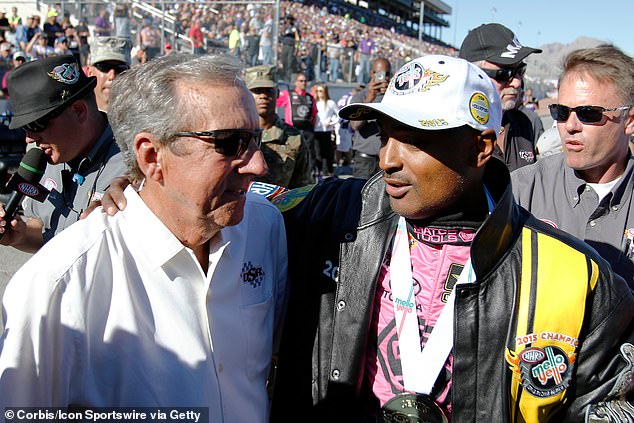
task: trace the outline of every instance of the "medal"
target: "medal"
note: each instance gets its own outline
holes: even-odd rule
[[[381,421],[384,423],[448,423],[448,419],[442,409],[435,403],[431,397],[427,395],[407,393],[403,393],[388,401],[381,409]]]

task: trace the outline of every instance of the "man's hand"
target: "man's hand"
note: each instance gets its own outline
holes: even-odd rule
[[[132,182],[126,177],[118,177],[113,180],[101,199],[101,203],[105,212],[110,216],[114,216],[119,210],[124,210],[127,204],[123,191]]]
[[[3,204],[0,204],[0,234],[2,237],[0,240],[0,244],[5,245],[13,245],[22,238],[23,238],[26,231],[26,224],[20,217],[13,217],[9,223],[5,218],[6,214]]]
[[[43,245],[43,236],[42,234],[43,224],[41,220],[34,218],[30,218],[25,220],[20,217],[13,217],[9,223],[5,218],[6,214],[4,205],[0,204],[0,236],[1,234],[0,244],[11,246],[22,251],[34,253]]]
[[[373,103],[379,93],[385,93],[388,86],[388,80],[378,81],[371,80],[367,86],[367,92],[364,101],[366,103]]]

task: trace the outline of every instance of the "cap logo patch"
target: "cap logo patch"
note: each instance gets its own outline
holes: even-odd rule
[[[79,79],[79,71],[78,67],[76,63],[66,63],[55,67],[52,71],[48,73],[48,76],[56,80],[65,84],[71,85],[77,83]]]
[[[448,79],[449,75],[444,75],[430,69],[425,69],[423,77],[423,82],[421,87],[419,91],[422,92],[429,90],[432,87],[440,84]]]
[[[514,59],[517,54],[521,49],[523,47],[522,45],[517,38],[518,37],[514,37],[513,42],[513,44],[509,44],[505,47],[507,51],[503,52],[500,56],[504,58],[507,58]]]
[[[470,112],[472,116],[477,122],[481,124],[485,124],[489,121],[490,113],[489,101],[483,93],[477,92],[472,95],[470,99],[469,106]]]
[[[403,66],[399,72],[395,77],[393,87],[396,95],[404,95],[413,92],[415,88],[420,82],[423,76],[424,68],[419,64],[415,62]]]

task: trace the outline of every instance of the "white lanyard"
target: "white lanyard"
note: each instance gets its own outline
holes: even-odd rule
[[[431,334],[422,352],[421,346],[418,321],[414,291],[409,243],[406,221],[404,217],[400,217],[393,245],[390,269],[391,285],[397,330],[404,389],[406,390],[429,395],[436,380],[442,369],[453,346],[453,323],[455,296],[455,287],[451,292]],[[470,283],[475,282],[475,273],[469,257],[455,285]],[[486,187],[485,189],[490,215],[495,205]]]

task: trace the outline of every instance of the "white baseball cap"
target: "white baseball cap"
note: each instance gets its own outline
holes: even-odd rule
[[[499,134],[502,116],[502,111],[500,97],[490,78],[478,67],[462,59],[439,55],[430,55],[415,59],[402,66],[391,80],[382,101],[378,103],[363,103],[351,104],[341,109],[339,116],[349,120],[372,120],[384,115],[414,128],[426,130],[443,130],[467,125],[477,130],[492,129]]]

